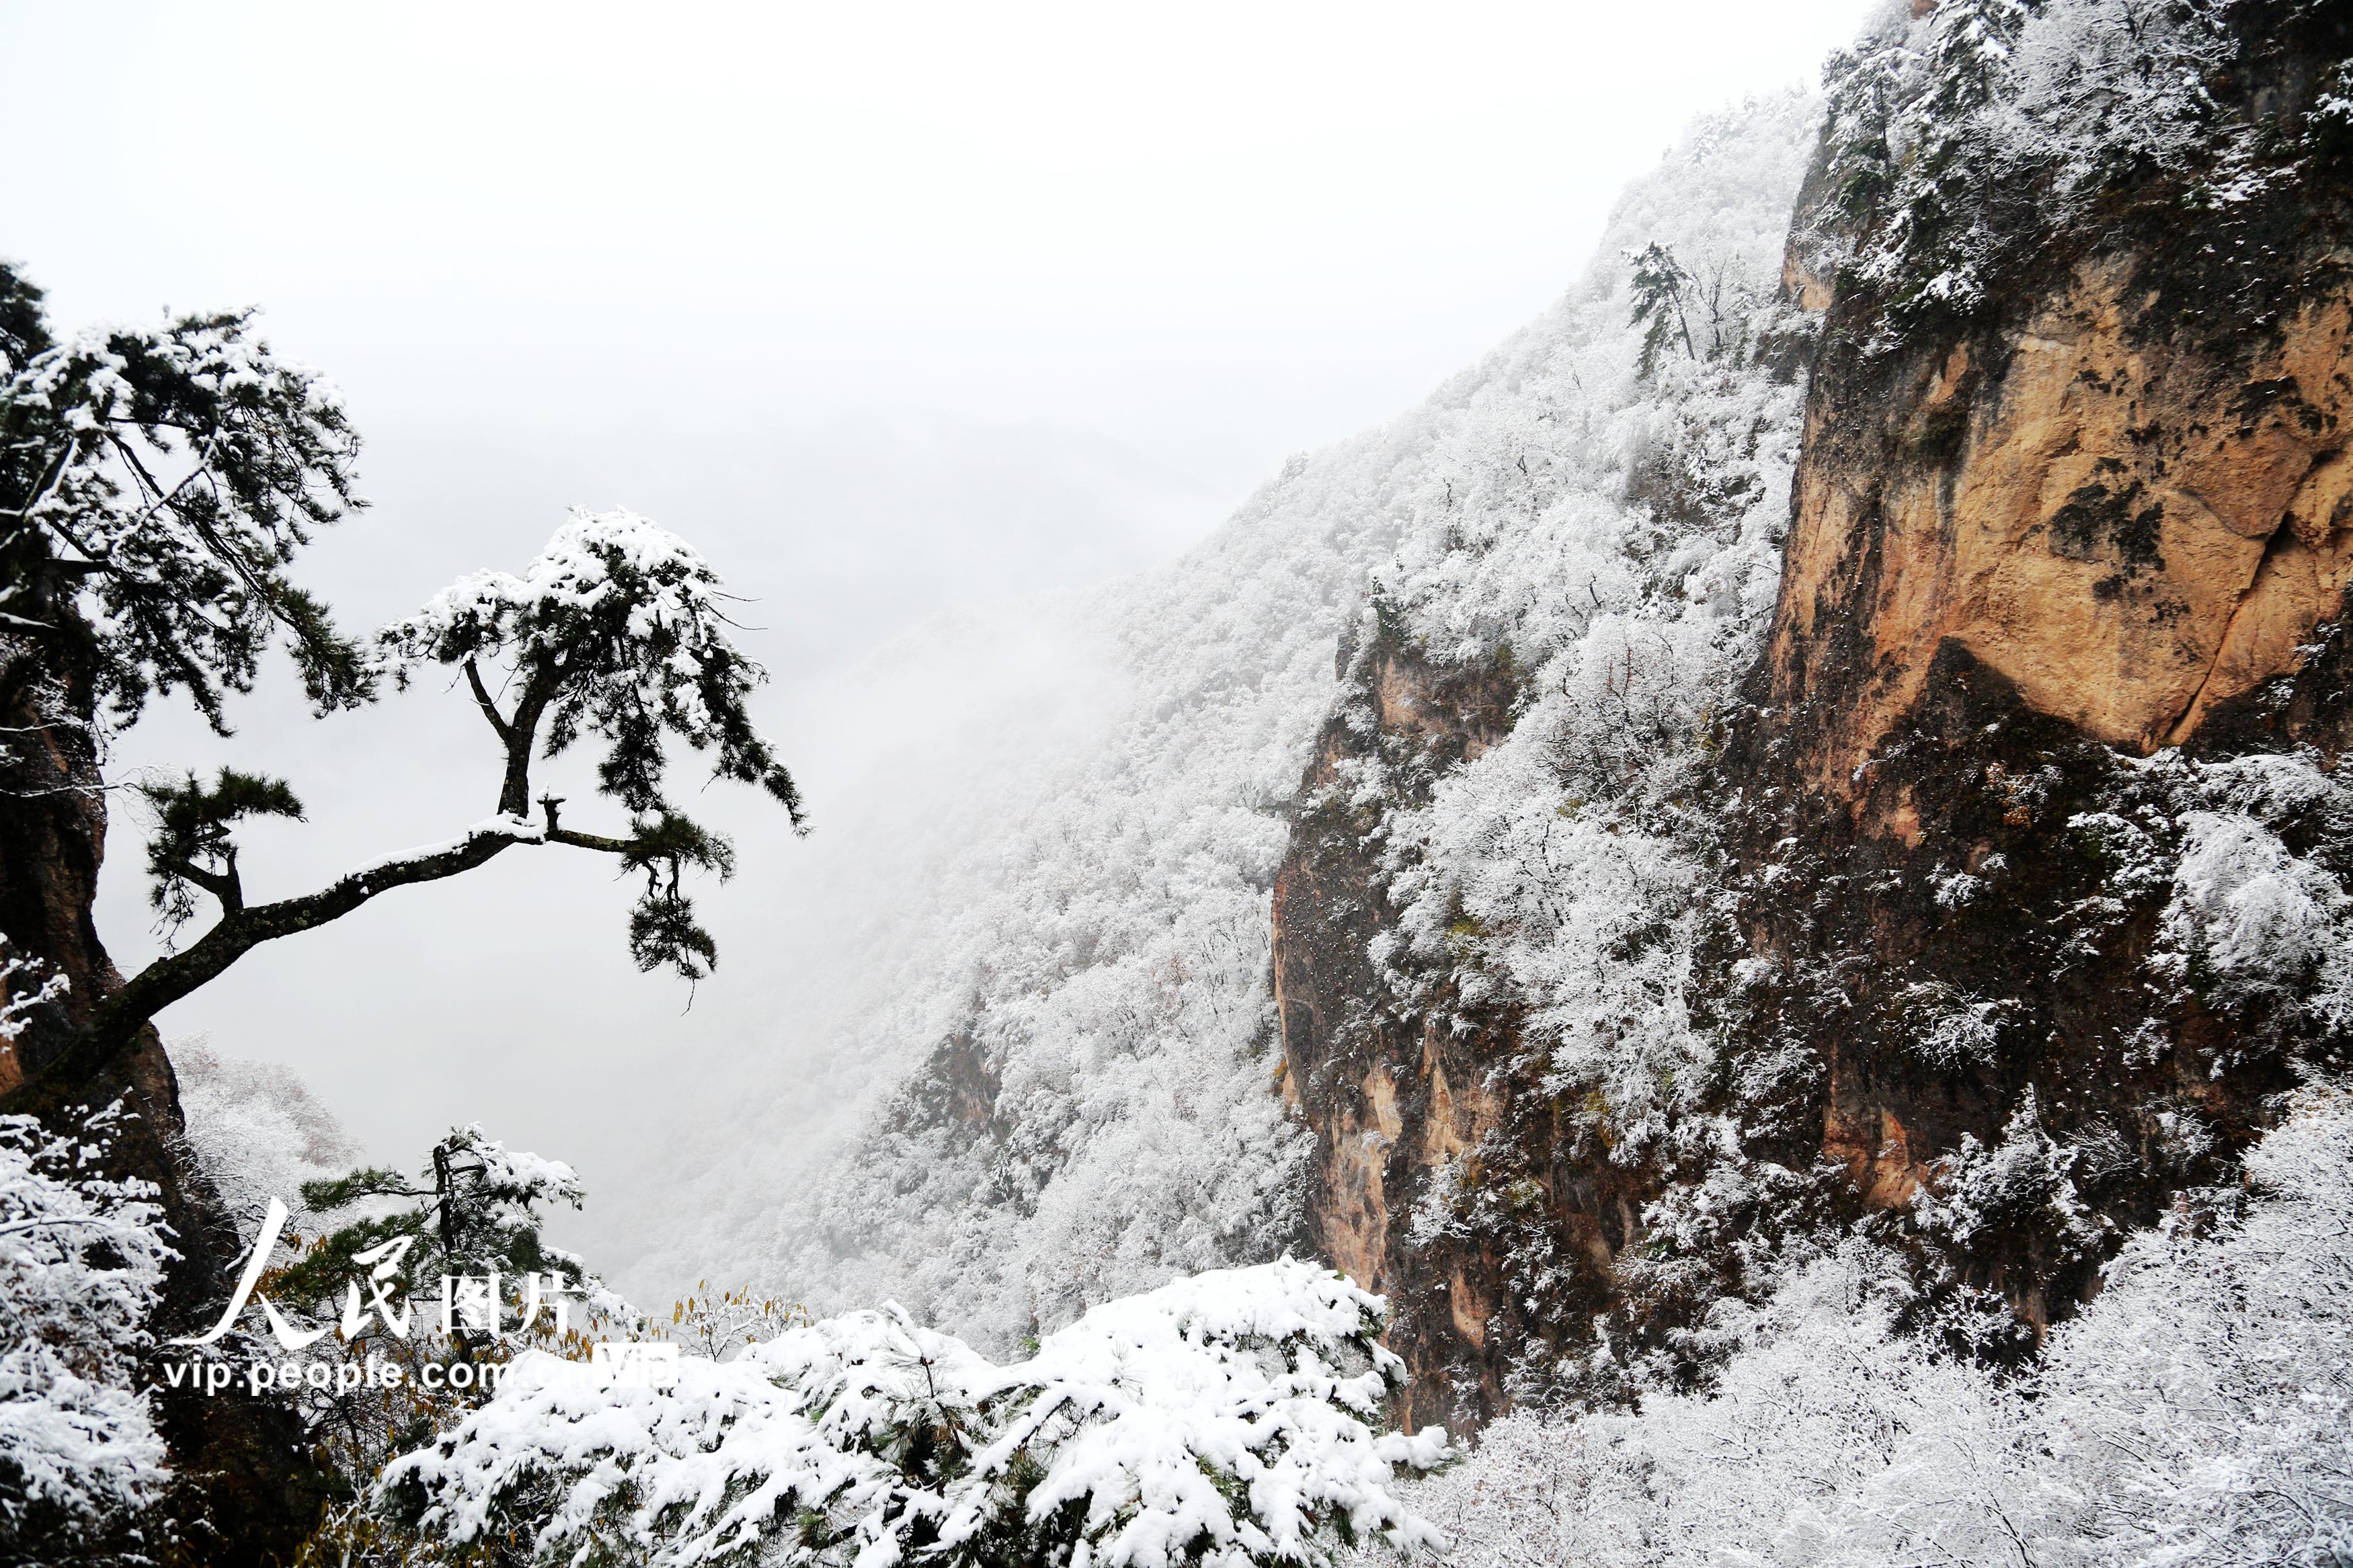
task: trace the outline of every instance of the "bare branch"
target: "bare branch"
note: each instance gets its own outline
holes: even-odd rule
[[[463,661],[463,669],[478,705],[503,744],[512,748],[514,737],[512,728],[501,714],[493,699],[481,679],[477,661],[470,657]]]

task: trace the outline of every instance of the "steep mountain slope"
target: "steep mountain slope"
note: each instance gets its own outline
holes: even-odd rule
[[[1900,1324],[1994,1356],[2021,1356],[2099,1282],[2102,1263],[2183,1187],[2219,1180],[2298,1078],[2337,1069],[2346,1040],[2348,796],[2335,778],[2345,700],[2336,626],[2345,574],[2345,15],[2324,5],[1952,1],[1891,7],[1831,73],[1831,119],[1792,231],[1780,298],[1825,314],[1803,391],[1803,452],[1790,470],[1799,393],[1773,393],[1785,329],[1767,311],[1712,358],[1620,338],[1616,396],[1690,433],[1661,484],[1633,464],[1613,496],[1556,501],[1409,527],[1309,784],[1313,804],[1279,879],[1274,949],[1290,1079],[1317,1134],[1310,1227],[1327,1255],[1399,1296],[1417,1418],[1477,1419],[1515,1398],[1610,1399],[1702,1373],[1723,1353],[1719,1315],[1859,1230],[1913,1271]],[[1768,622],[1774,531],[1790,535]]]
[[[913,1047],[915,1068],[776,1228],[780,1280],[819,1304],[896,1298],[960,1331],[1002,1345],[1110,1296],[1240,1257],[1269,1257],[1296,1225],[1292,1184],[1301,1143],[1267,1089],[1266,891],[1283,837],[1282,804],[1306,736],[1331,699],[1330,643],[1349,608],[1367,546],[1390,526],[1384,508],[1330,505],[1331,479],[1303,462],[1185,563],[1062,611],[1074,658],[1100,660],[1105,713],[990,786],[994,813],[969,837],[945,845],[922,872],[927,938],[906,952],[886,1017],[850,1020],[851,1034],[902,1059]]]
[[[746,1255],[780,1288],[822,1310],[891,1298],[997,1349],[1120,1291],[1241,1257],[1271,1257],[1297,1226],[1293,1175],[1303,1146],[1268,1089],[1264,912],[1292,780],[1334,689],[1330,651],[1373,547],[1394,528],[1383,506],[1335,503],[1330,472],[1301,460],[1186,562],[1098,594],[1039,601],[1005,616],[973,616],[900,651],[892,685],[936,678],[971,700],[920,752],[922,805],[911,832],[888,841],[880,817],[852,830],[878,853],[886,895],[859,902],[888,912],[844,950],[834,989],[854,997],[827,1026],[834,1083],[750,1079],[744,1094],[807,1103],[847,1091],[861,1118],[846,1134],[818,1117],[768,1127],[754,1118],[699,1133],[698,1152],[782,1134],[749,1176],[733,1152],[713,1163],[699,1230],[680,1235],[645,1272],[687,1276]],[[967,667],[994,668],[1008,643],[1037,650],[999,689],[972,689]],[[1050,723],[1032,709],[1083,696]]]
[[[2117,0],[1891,4],[1831,72],[1828,114],[1792,96],[1710,121],[1626,198],[1591,275],[1562,305],[1398,426],[1299,462],[1202,552],[1080,609],[1122,685],[1106,728],[1046,757],[987,834],[939,863],[940,936],[907,959],[895,1022],[860,1026],[906,1061],[857,1138],[775,1221],[778,1275],[823,1302],[895,1293],[962,1331],[1002,1340],[1175,1271],[1307,1247],[1398,1303],[1392,1340],[1418,1373],[1404,1415],[1475,1425],[1517,1404],[1606,1404],[1709,1379],[1739,1338],[1726,1325],[1852,1244],[1897,1270],[1890,1328],[1994,1361],[2022,1360],[2098,1287],[2105,1262],[2187,1190],[2224,1181],[2296,1083],[2339,1070],[2353,994],[2353,802],[2336,779],[2347,702],[2337,611],[2348,568],[2345,257],[2353,253],[2347,16],[2295,0],[2147,7]]]
[[[727,1196],[702,1245],[739,1253],[745,1227],[762,1226],[776,1282],[828,1307],[894,1296],[955,1331],[999,1342],[1067,1321],[1087,1304],[1193,1269],[1303,1248],[1305,1131],[1283,1097],[1270,973],[1272,887],[1316,731],[1340,697],[1341,642],[1362,642],[1372,567],[1458,489],[1485,487],[1508,518],[1525,504],[1522,462],[1607,464],[1661,473],[1692,437],[1656,407],[1584,419],[1559,455],[1527,441],[1563,416],[1565,389],[1580,374],[1624,382],[1631,365],[1603,363],[1630,342],[1621,247],[1660,237],[1677,241],[1720,288],[1717,331],[1753,335],[1774,312],[1763,303],[1811,135],[1810,107],[1788,98],[1710,122],[1623,209],[1591,279],[1556,309],[1395,425],[1293,463],[1212,541],[1176,565],[1076,605],[1039,609],[1066,625],[1074,658],[1100,658],[1113,684],[1106,719],[1025,760],[1018,787],[993,784],[991,820],[927,858],[922,899],[928,935],[903,949],[892,997],[839,1026],[844,1050],[905,1063],[824,1174],[778,1203],[774,1190]],[[1772,539],[1757,532],[1721,588],[1756,620],[1769,599]],[[1785,374],[1776,392],[1785,426],[1795,403]]]
[[[1327,1257],[1400,1300],[1397,1342],[1419,1372],[1412,1411],[1422,1419],[1472,1420],[1504,1402],[1509,1369],[1614,1299],[1613,1262],[1656,1189],[1680,1089],[1705,1073],[1714,1047],[1693,1014],[1697,953],[1711,931],[1714,811],[1704,750],[1761,638],[1773,600],[1811,326],[1778,295],[1782,241],[1813,140],[1814,105],[1790,98],[1706,123],[1617,214],[1604,254],[1542,348],[1427,469],[1400,549],[1376,572],[1377,597],[1350,656],[1347,692],[1323,736],[1275,901],[1274,963],[1291,1097],[1318,1135],[1311,1231]],[[1682,279],[1639,321],[1634,254]]]

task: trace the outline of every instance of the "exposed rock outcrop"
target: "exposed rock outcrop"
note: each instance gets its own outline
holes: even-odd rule
[[[1456,1410],[1491,1411],[1504,1396],[1496,1367],[1482,1361],[1498,1260],[1476,1244],[1438,1267],[1430,1250],[1409,1247],[1408,1230],[1438,1171],[1483,1145],[1508,1120],[1510,1089],[1493,1075],[1493,1053],[1511,1038],[1508,1017],[1473,1033],[1446,1029],[1434,1013],[1403,1014],[1389,1005],[1369,952],[1382,922],[1378,867],[1366,842],[1369,813],[1347,806],[1335,787],[1347,761],[1382,754],[1433,773],[1473,759],[1509,729],[1514,685],[1504,672],[1446,672],[1381,639],[1343,669],[1364,697],[1324,726],[1303,793],[1324,803],[1301,818],[1273,891],[1273,987],[1283,1051],[1281,1090],[1318,1137],[1308,1199],[1308,1239],[1321,1254],[1366,1288],[1390,1294],[1398,1314],[1391,1342],[1413,1369],[1407,1414],[1419,1423],[1457,1419]]]
[[[1813,401],[1763,702],[1802,714],[1799,767],[1810,784],[1845,800],[1860,793],[1859,770],[1925,693],[1936,655],[1948,642],[2011,684],[2027,706],[2136,755],[2190,739],[2214,708],[2293,669],[2315,626],[2335,615],[2353,557],[2353,380],[2348,374],[2353,309],[2333,290],[2305,300],[2265,333],[2216,332],[2147,273],[2147,258],[2126,253],[2087,257],[2013,320],[1883,369],[1832,356]]]
[[[1862,1224],[1918,1258],[1917,1322],[2017,1355],[2089,1293],[2120,1237],[2228,1173],[2279,1090],[2346,1048],[2322,956],[2298,949],[2251,984],[2201,942],[2199,908],[2249,885],[2216,845],[2238,833],[2332,908],[2353,873],[2353,839],[2333,778],[2353,720],[2343,601],[2353,562],[2353,188],[2322,94],[2353,47],[2347,18],[2320,6],[2242,6],[2201,38],[2212,141],[2171,162],[2128,159],[2093,199],[2042,206],[2034,191],[1996,191],[1968,248],[1979,291],[1965,308],[1840,265],[1860,250],[1829,146],[1799,214],[1783,299],[1821,317],[1778,598],[1736,706],[1704,725],[1715,811],[1693,854],[1713,868],[1691,907],[1703,937],[1679,1002],[1712,1053],[1692,1079],[1662,1089],[1678,1131],[1621,1144],[1609,1095],[1573,1088],[1509,988],[1462,984],[1487,934],[1464,926],[1465,963],[1401,991],[1371,955],[1396,951],[1395,867],[1374,852],[1387,812],[1333,787],[1352,758],[1383,757],[1420,793],[1510,731],[1533,698],[1524,670],[1390,638],[1357,656],[1351,699],[1325,732],[1277,893],[1274,958],[1290,1095],[1317,1136],[1313,1227],[1331,1260],[1402,1303],[1396,1341],[1421,1375],[1409,1417],[1473,1421],[1525,1392],[1609,1397],[1609,1365],[1695,1368],[1692,1326],[1787,1236]],[[1475,1212],[1448,1195],[1464,1182],[1482,1188]]]

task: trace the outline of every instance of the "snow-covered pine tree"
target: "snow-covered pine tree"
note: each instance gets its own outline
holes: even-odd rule
[[[1866,38],[1856,51],[1834,55],[1826,71],[1831,129],[1826,146],[1832,200],[1859,243],[1856,271],[1860,281],[1891,294],[1896,313],[1907,321],[1930,309],[1968,311],[1983,299],[1985,233],[2000,192],[1997,174],[2003,150],[1982,119],[2004,98],[2015,47],[2036,7],[2033,0],[1948,0],[1909,26]]]
[[[346,1521],[351,1563],[470,1562],[489,1550],[515,1563],[633,1563],[671,1568],[754,1563],[819,1568],[923,1561],[946,1568],[1325,1568],[1358,1542],[1417,1552],[1441,1539],[1395,1499],[1396,1472],[1428,1469],[1451,1457],[1446,1430],[1383,1431],[1382,1403],[1403,1379],[1403,1363],[1380,1343],[1387,1306],[1332,1270],[1288,1260],[1204,1274],[1101,1306],[1040,1342],[1030,1359],[1002,1367],[892,1306],[793,1326],[726,1363],[684,1357],[673,1381],[651,1385],[539,1353],[520,1357],[494,1399],[387,1469],[372,1516]]]
[[[248,906],[237,870],[232,826],[247,815],[301,816],[287,784],[238,773],[148,789],[164,824],[150,857],[157,905],[174,927],[193,917],[199,890],[219,908],[217,923],[119,988],[82,985],[79,1030],[14,1057],[16,1079],[83,1078],[130,1044],[156,1012],[212,979],[254,946],[341,917],[389,889],[458,874],[519,843],[558,843],[615,854],[649,879],[629,933],[639,963],[703,975],[715,955],[680,888],[683,868],[733,869],[727,846],[675,812],[662,793],[666,739],[714,754],[716,775],[758,785],[802,820],[793,780],[752,722],[745,700],[765,675],[732,644],[721,580],[681,540],[627,512],[575,518],[521,578],[491,572],[468,578],[379,637],[380,660],[335,630],[323,605],[287,574],[312,531],[349,512],[357,438],[326,384],[272,358],[242,315],[181,318],[160,330],[111,328],[53,342],[34,287],[0,268],[6,381],[0,384],[0,691],[12,710],[10,814],[60,788],[98,821],[98,749],[104,729],[133,720],[152,696],[181,690],[225,733],[224,694],[248,689],[267,646],[286,647],[321,712],[369,700],[386,672],[401,685],[418,663],[461,667],[504,754],[496,816],[448,846],[378,862],[306,897]],[[635,818],[626,837],[564,830],[552,798],[531,821],[533,750],[553,757],[586,735],[605,742],[598,785]],[[504,713],[484,682],[483,665],[504,665],[515,706]],[[57,784],[37,777],[39,759],[72,776]],[[10,931],[35,956],[50,943]]]
[[[470,871],[515,845],[559,845],[612,854],[647,880],[629,926],[630,949],[641,968],[671,967],[691,980],[707,976],[717,952],[681,887],[687,868],[733,874],[733,846],[679,813],[665,796],[666,740],[714,754],[713,775],[759,785],[803,826],[801,801],[789,773],[752,723],[745,702],[765,674],[732,644],[720,579],[685,542],[638,516],[616,512],[575,516],[521,577],[491,571],[464,579],[376,637],[384,658],[363,668],[405,686],[416,666],[436,662],[460,668],[503,755],[496,814],[451,840],[360,867],[316,892],[255,906],[245,901],[231,829],[240,816],[262,814],[300,817],[301,805],[283,783],[223,770],[217,781],[151,788],[163,825],[150,858],[157,905],[170,920],[185,919],[197,889],[218,905],[220,919],[185,949],[156,960],[94,1009],[84,1050],[100,1053],[130,1037],[157,1012],[215,977],[253,947],[341,918],[390,889]],[[627,837],[582,833],[561,826],[558,796],[540,796],[540,820],[529,816],[533,756],[554,757],[589,735],[604,742],[598,789],[634,816]],[[482,671],[487,661],[513,692],[512,711],[502,709]]]
[[[233,1236],[205,1181],[173,1152],[181,1121],[172,1073],[150,1019],[260,945],[343,917],[392,889],[461,874],[514,846],[559,844],[611,855],[647,879],[628,931],[636,961],[700,978],[716,957],[681,888],[686,870],[731,871],[732,848],[673,809],[662,789],[667,742],[712,756],[717,775],[756,784],[801,820],[792,779],[752,722],[746,701],[764,674],[733,646],[720,579],[682,541],[627,513],[575,519],[521,578],[491,572],[462,581],[369,647],[343,634],[291,570],[313,533],[362,504],[352,489],[359,440],[331,386],[272,355],[246,314],[185,316],[160,324],[52,334],[37,288],[0,264],[0,939],[43,978],[0,1044],[0,1111],[34,1116],[63,1133],[84,1105],[127,1104],[105,1175],[150,1183],[178,1243],[158,1300],[166,1333],[216,1312]],[[388,858],[304,895],[249,902],[239,873],[234,828],[247,816],[302,815],[288,784],[234,770],[147,789],[162,826],[148,861],[167,926],[187,924],[208,900],[216,916],[189,944],[121,980],[90,920],[106,826],[105,744],[155,697],[184,692],[216,730],[227,732],[226,697],[249,689],[269,647],[288,652],[319,712],[362,704],[428,661],[463,669],[501,747],[495,814],[442,845]],[[235,1420],[193,1412],[167,1426],[185,1473],[241,1474],[234,1490],[174,1505],[257,1555],[300,1543],[311,1505],[280,1482],[289,1443],[259,1402]],[[591,835],[559,825],[556,798],[532,799],[530,765],[586,738],[603,745],[597,789],[630,816],[626,834]]]
[[[1646,377],[1653,373],[1661,353],[1679,339],[1689,357],[1698,359],[1684,306],[1683,287],[1694,280],[1668,247],[1653,241],[1631,258],[1631,321],[1646,327],[1639,360],[1639,372]]]
[[[547,1243],[542,1232],[551,1209],[580,1206],[585,1192],[570,1165],[504,1145],[473,1123],[453,1131],[432,1148],[416,1177],[378,1166],[302,1184],[303,1211],[332,1228],[299,1242],[284,1238],[297,1256],[268,1275],[269,1296],[304,1321],[301,1332],[333,1328],[314,1352],[334,1368],[375,1359],[402,1366],[406,1382],[396,1387],[306,1387],[293,1394],[316,1456],[348,1494],[364,1490],[396,1453],[428,1441],[489,1396],[495,1384],[479,1370],[532,1345],[579,1355],[597,1328],[634,1331],[640,1321],[577,1256]],[[447,1368],[463,1362],[478,1369],[462,1382],[423,1376],[429,1363]],[[263,1342],[262,1352],[281,1362],[294,1352]]]

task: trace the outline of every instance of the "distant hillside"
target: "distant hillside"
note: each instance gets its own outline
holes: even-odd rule
[[[1303,805],[1299,784],[1323,727],[1388,611],[1392,576],[1453,531],[1495,537],[1531,519],[1580,550],[1639,550],[1649,563],[1578,576],[1571,620],[1604,602],[1615,608],[1725,552],[1694,616],[1694,656],[1716,671],[1738,662],[1769,606],[1777,527],[1769,513],[1794,457],[1798,317],[1775,304],[1783,231],[1813,142],[1815,106],[1790,95],[1711,118],[1624,199],[1587,279],[1546,316],[1391,426],[1293,462],[1212,540],[1174,565],[1087,598],[1039,605],[1033,635],[1064,638],[1073,683],[1105,682],[1101,717],[1012,756],[982,740],[969,790],[930,780],[970,832],[929,837],[917,872],[892,867],[913,896],[904,925],[864,956],[891,979],[836,1028],[845,1058],[900,1064],[813,1181],[794,1152],[743,1151],[755,1167],[794,1163],[782,1185],[713,1171],[707,1226],[666,1252],[686,1268],[756,1246],[765,1279],[823,1308],[892,1296],[955,1330],[1000,1343],[1068,1321],[1087,1304],[1187,1271],[1309,1247],[1309,1132],[1284,1077],[1271,968],[1275,876]],[[1694,352],[1678,342],[1655,384],[1637,375],[1627,252],[1671,245],[1714,293]],[[1674,462],[1706,461],[1716,426],[1738,426],[1736,483],[1760,521],[1695,544],[1650,521],[1648,491]],[[1529,619],[1552,542],[1522,556],[1514,616],[1531,657],[1568,627],[1551,605]],[[712,1155],[758,1132],[752,1113],[699,1136]],[[903,649],[894,680],[934,662],[953,680],[955,642],[936,654]],[[1769,347],[1774,365],[1725,378],[1720,361],[1736,336],[1743,367]],[[1687,420],[1681,402],[1701,388],[1723,405]],[[795,1086],[745,1079],[784,1101]]]

